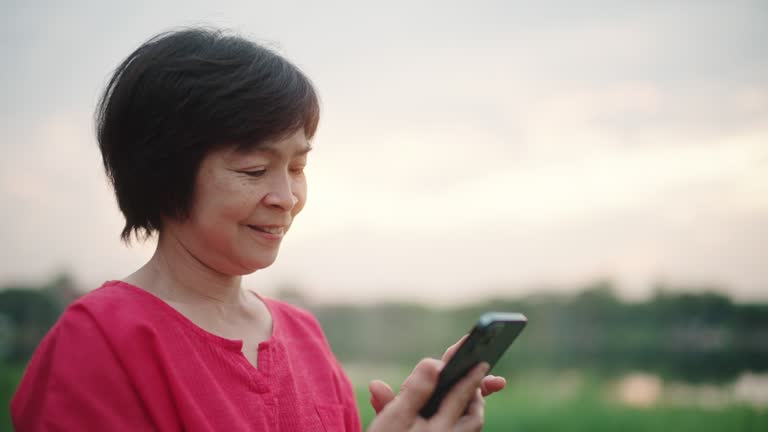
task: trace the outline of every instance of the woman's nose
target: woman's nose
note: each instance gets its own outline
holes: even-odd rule
[[[276,176],[275,180],[270,183],[270,189],[264,199],[265,204],[271,207],[280,209],[285,211],[289,211],[298,203],[298,198],[293,193],[291,185],[291,179],[286,176]]]

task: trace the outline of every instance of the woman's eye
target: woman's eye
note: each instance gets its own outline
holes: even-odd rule
[[[242,173],[252,177],[259,177],[263,176],[266,172],[266,169],[260,169],[262,170],[244,171]]]
[[[305,167],[301,166],[302,167],[295,167],[290,169],[290,171],[294,174],[303,174]]]

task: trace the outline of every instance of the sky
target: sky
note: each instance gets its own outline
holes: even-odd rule
[[[181,2],[2,2],[0,17],[0,133],[3,156],[0,160],[0,281],[40,281],[67,269],[82,286],[95,288],[104,280],[122,278],[142,265],[152,253],[153,243],[126,247],[118,240],[123,221],[103,172],[93,130],[93,108],[112,70],[123,58],[155,33],[181,26],[204,24],[229,28],[279,51],[305,71],[317,86],[322,102],[321,122],[308,168],[309,202],[285,239],[277,263],[244,279],[246,284],[271,295],[282,287],[296,287],[315,301],[365,302],[403,300],[449,304],[494,296],[517,297],[545,290],[571,292],[595,280],[612,279],[626,298],[644,298],[660,283],[682,287],[714,287],[742,301],[768,300],[768,41],[768,5],[764,1],[532,2],[395,1],[383,2]]]

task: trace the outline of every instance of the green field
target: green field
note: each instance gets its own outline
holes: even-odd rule
[[[12,431],[9,407],[11,397],[17,386],[23,372],[23,366],[12,366],[0,363],[0,405],[2,408],[0,411],[0,431]]]
[[[686,431],[707,432],[768,431],[768,414],[743,406],[737,406],[714,410],[689,407],[659,407],[651,409],[632,409],[603,403],[589,398],[553,403],[540,400],[531,400],[518,393],[510,392],[489,398],[486,409],[486,422],[485,431],[561,432],[565,431],[582,432],[603,432]],[[368,395],[366,389],[358,389],[358,399],[363,417],[364,424],[369,424],[373,416],[373,412],[368,405]]]

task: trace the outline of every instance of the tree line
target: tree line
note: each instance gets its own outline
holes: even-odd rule
[[[615,288],[610,282],[603,281],[581,288],[576,295],[540,294],[514,299],[499,298],[475,304],[441,308],[412,304],[342,305],[303,304],[315,314],[326,332],[330,344],[341,361],[369,364],[411,364],[425,356],[439,357],[444,349],[469,330],[479,316],[485,311],[511,311],[524,313],[529,319],[528,326],[496,368],[502,374],[532,367],[588,369],[607,374],[622,373],[628,370],[644,370],[694,381],[728,379],[745,370],[768,371],[768,304],[741,304],[718,292],[699,290],[684,291],[673,287],[659,287],[648,300],[636,302],[624,301],[617,296]],[[15,284],[0,288],[0,362],[24,365],[42,338],[68,304],[81,294],[69,276],[61,275],[40,286]],[[293,291],[292,300],[302,302]]]
[[[691,381],[717,381],[730,379],[745,370],[768,371],[768,304],[737,304],[721,293],[696,290],[684,291],[670,287],[659,287],[650,299],[640,302],[623,302],[610,282],[599,282],[583,288],[576,295],[540,294],[518,299],[495,299],[472,305],[441,309],[403,304],[360,306],[325,306],[312,308],[325,329],[332,347],[342,361],[410,364],[424,356],[440,357],[444,349],[469,330],[479,316],[486,311],[523,312],[529,319],[528,325],[497,366],[497,370],[506,374],[530,367],[587,369],[604,374],[621,374],[631,370],[642,370]]]

